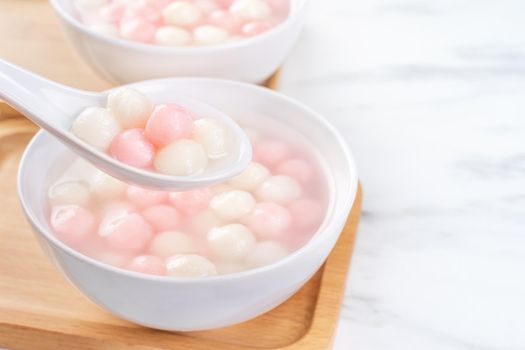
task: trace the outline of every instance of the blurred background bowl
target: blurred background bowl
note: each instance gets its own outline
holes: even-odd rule
[[[253,37],[240,40],[236,42],[206,46],[178,47],[169,47],[139,43],[96,33],[83,24],[74,15],[73,0],[49,0],[52,6],[59,17],[71,42],[85,61],[108,80],[118,83],[128,83],[143,80],[179,76],[201,76],[231,79],[252,83],[261,83],[277,70],[284,61],[298,38],[305,19],[307,0],[291,0],[290,13],[286,20],[269,31]]]

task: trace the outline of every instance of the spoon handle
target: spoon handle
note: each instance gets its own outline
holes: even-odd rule
[[[0,59],[0,97],[13,107],[37,124],[45,128],[62,129],[69,126],[73,116],[79,113],[82,108],[92,105],[96,105],[100,99],[99,94],[71,88],[47,79],[6,61]]]

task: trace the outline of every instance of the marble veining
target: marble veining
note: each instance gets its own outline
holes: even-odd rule
[[[313,107],[328,118],[346,138],[355,156],[364,188],[364,209],[334,349],[514,350],[525,348],[525,1],[517,0],[336,0],[330,1],[312,0],[308,21],[303,35],[284,69],[281,90]]]

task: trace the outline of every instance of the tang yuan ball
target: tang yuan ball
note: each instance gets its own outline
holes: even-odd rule
[[[114,37],[118,37],[119,35],[119,29],[114,24],[106,23],[95,23],[89,26],[89,28],[94,32],[102,35]]]
[[[276,170],[276,174],[286,175],[295,179],[303,185],[309,182],[313,174],[313,170],[310,164],[306,161],[302,159],[297,158],[295,159],[291,159],[284,162],[279,165]]]
[[[90,163],[82,158],[76,157],[65,170],[60,179],[69,181],[73,180],[84,181],[89,182],[90,178],[99,170]]]
[[[312,237],[311,234],[315,232],[299,232],[295,231],[294,233],[288,236],[287,236],[285,240],[281,241],[290,251],[293,251],[298,249],[304,246],[309,242]]]
[[[243,220],[243,223],[249,227],[254,233],[260,237],[267,238],[277,238],[283,235],[283,234],[290,226],[292,220],[290,213],[286,208],[274,203],[263,202],[256,205],[252,213]]]
[[[191,44],[192,38],[191,33],[184,29],[179,27],[173,26],[164,26],[159,28],[158,28],[155,34],[155,42],[160,45],[167,46],[186,46]]]
[[[102,200],[113,200],[123,196],[124,192],[126,191],[127,185],[123,182],[97,169],[97,170],[89,180],[90,185],[90,189],[97,199]]]
[[[194,31],[194,36],[195,44],[200,45],[211,45],[223,43],[228,39],[229,35],[227,30],[217,26],[211,25],[204,25],[197,27]]]
[[[215,265],[207,259],[198,255],[176,255],[167,259],[165,266],[166,266],[166,273],[168,276],[181,277],[204,277],[216,275],[217,271]]]
[[[300,229],[310,229],[314,228],[320,224],[324,216],[324,212],[322,207],[317,201],[310,199],[303,199],[292,203],[289,207],[290,212],[292,216],[292,221],[294,226]]]
[[[98,234],[101,238],[106,235],[111,231],[111,227],[114,223],[127,216],[135,212],[134,208],[128,203],[124,202],[116,202],[118,203],[113,203],[103,206],[102,215],[103,215],[98,228]]]
[[[129,186],[126,191],[127,198],[135,205],[140,208],[144,208],[155,205],[165,203],[168,197],[168,193],[161,191],[151,190],[135,186]]]
[[[150,255],[141,255],[132,259],[126,267],[130,270],[146,274],[157,275],[164,275],[165,271],[164,261],[158,257]]]
[[[157,1],[153,0],[136,0],[132,1],[129,1],[128,5],[124,14],[125,18],[137,19],[141,19],[154,24],[159,24],[162,20],[162,16],[161,14],[162,8],[161,4]]]
[[[263,266],[271,264],[276,262],[286,257],[289,253],[288,249],[280,243],[275,241],[266,241],[257,243],[255,247],[252,251],[246,258],[244,261],[245,265],[249,268],[254,268]]]
[[[120,34],[123,38],[134,41],[144,43],[148,43],[153,42],[156,30],[156,26],[147,20],[136,18],[137,19],[123,20],[120,24],[120,29],[119,27]]]
[[[260,20],[268,18],[271,14],[271,9],[269,5],[263,0],[236,0],[230,5],[229,11],[236,16],[244,20],[249,21]]]
[[[178,26],[188,27],[193,26],[197,24],[201,21],[202,17],[202,13],[198,6],[188,1],[174,1],[163,10],[162,15],[165,23]]]
[[[110,221],[106,221],[99,229],[99,233],[105,240],[109,246],[121,252],[132,253],[136,253],[144,250],[153,235],[153,230],[151,226],[141,215],[135,213],[131,213],[116,218]]]
[[[112,113],[108,109],[97,107],[89,107],[79,114],[73,123],[72,128],[73,134],[85,142],[100,150],[106,151],[109,147],[114,137],[121,131],[121,127]]]
[[[227,191],[215,196],[210,203],[210,207],[219,218],[230,221],[238,220],[251,213],[254,208],[256,203],[254,197],[249,192],[237,190]]]
[[[228,11],[223,10],[219,10],[211,13],[209,17],[209,22],[213,25],[223,28],[231,34],[238,33],[242,29],[243,21],[238,18]]]
[[[95,230],[96,220],[95,216],[88,210],[78,205],[65,205],[63,206],[53,207],[51,215],[51,226],[58,239],[71,246],[76,247],[80,247],[87,240]]]
[[[129,263],[133,257],[133,255],[124,252],[120,252],[116,251],[110,247],[108,247],[104,240],[95,234],[95,238],[89,241],[83,245],[82,249],[79,249],[82,253],[94,259],[104,263],[110,265],[122,268],[129,264]]]
[[[250,37],[258,35],[263,33],[269,30],[273,27],[273,24],[269,21],[256,21],[254,22],[246,23],[242,28],[241,30],[242,34],[248,37]]]
[[[207,187],[185,191],[177,192],[173,192],[169,193],[169,202],[179,210],[187,214],[195,213],[196,212],[207,208],[212,197],[213,193],[211,189]]]
[[[290,6],[290,0],[266,0],[266,2],[272,9],[275,13],[279,13],[281,15],[285,15],[289,12]]]
[[[106,22],[115,23],[120,21],[123,16],[126,9],[126,8],[123,3],[114,2],[109,4],[108,4],[100,8],[99,13],[100,17],[104,19]]]
[[[163,231],[174,230],[180,227],[181,219],[179,212],[174,208],[170,206],[161,204],[149,207],[142,212],[142,216],[151,224],[156,231]]]
[[[74,181],[66,181],[57,183],[50,188],[48,192],[49,203],[53,206],[59,205],[74,204],[81,206],[86,206],[90,201],[90,192],[88,186],[84,182]]]
[[[103,205],[98,209],[100,213],[104,214],[104,218],[101,222],[101,227],[106,219],[110,221],[117,217],[125,215],[131,213],[137,212],[136,207],[128,201],[111,201],[113,202],[108,202]]]
[[[195,245],[196,248],[194,254],[200,255],[211,259],[212,253],[210,247],[208,246],[207,239],[207,233],[203,235],[192,236],[194,237]]]
[[[225,274],[230,274],[239,272],[244,271],[244,268],[242,264],[231,262],[218,262],[220,263],[216,263],[217,272],[222,275]]]
[[[207,237],[209,246],[213,253],[218,257],[226,261],[235,261],[243,258],[250,254],[256,243],[256,239],[250,230],[245,226],[241,224],[231,224],[214,228],[210,230]]]
[[[215,0],[215,1],[218,5],[220,7],[225,9],[229,8],[234,1],[235,0]]]
[[[257,189],[260,184],[270,176],[269,170],[264,166],[256,162],[252,162],[242,173],[234,177],[229,180],[229,184],[239,189],[247,191],[253,191]]]
[[[214,195],[217,195],[226,192],[234,190],[236,190],[236,188],[231,185],[230,185],[227,183],[222,183],[212,186],[212,190]]]
[[[216,120],[202,118],[204,119],[199,119],[194,122],[193,139],[203,146],[209,158],[215,159],[223,157],[227,155],[231,146],[231,135],[226,127]]]
[[[176,176],[186,176],[200,173],[205,169],[208,163],[208,158],[202,145],[192,140],[182,139],[171,144],[159,150],[154,160],[154,168],[161,173]]]
[[[157,147],[163,147],[183,138],[189,138],[193,130],[193,115],[183,107],[175,104],[168,104],[156,107],[147,122],[145,132],[148,139]]]
[[[128,129],[123,131],[114,138],[109,151],[112,157],[122,162],[135,167],[142,168],[148,168],[152,166],[153,160],[155,153],[155,149],[154,147],[145,136],[143,129],[135,128],[137,129]]]
[[[271,176],[262,183],[256,190],[256,196],[258,200],[266,202],[274,202],[283,205],[290,203],[300,197],[302,193],[301,187],[297,181],[290,177],[285,175],[274,175],[276,176]]]
[[[213,12],[219,9],[220,8],[218,4],[215,1],[211,0],[195,0],[194,4],[197,6],[203,15],[208,15]]]
[[[109,265],[122,268],[126,267],[129,263],[131,258],[129,254],[107,250],[101,250],[89,255],[97,260]]]
[[[178,254],[186,254],[193,253],[195,250],[194,244],[190,237],[186,234],[178,231],[165,231],[157,234],[152,240],[150,244],[149,250],[150,254],[157,256],[161,258],[167,258],[170,256]]]
[[[143,128],[153,110],[153,105],[149,98],[143,93],[133,88],[121,88],[109,94],[107,102],[107,108],[113,113],[115,117],[122,126],[127,129],[134,128]]]
[[[291,151],[289,145],[281,141],[275,140],[264,140],[257,144],[254,151],[254,157],[261,163],[268,167],[274,166],[280,163],[286,159],[290,155]]]
[[[189,230],[193,233],[200,236],[206,235],[211,229],[215,227],[221,226],[225,223],[220,219],[217,216],[213,211],[209,210],[204,210],[192,216],[189,222]]]

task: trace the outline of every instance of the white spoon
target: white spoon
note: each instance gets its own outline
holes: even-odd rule
[[[133,87],[144,92],[156,103],[177,103],[203,117],[219,120],[230,130],[234,138],[235,149],[219,169],[206,170],[201,174],[186,176],[171,176],[133,167],[119,161],[87,144],[72,134],[70,130],[75,117],[87,107],[105,105],[109,91],[98,93],[76,89],[56,83],[0,59],[0,97],[38,125],[52,134],[73,151],[110,175],[123,181],[140,186],[162,190],[184,190],[219,183],[238,174],[244,170],[251,160],[252,152],[251,143],[243,131],[230,117],[213,107],[197,100],[176,94],[171,95],[169,89],[171,79],[152,80],[132,84]]]

